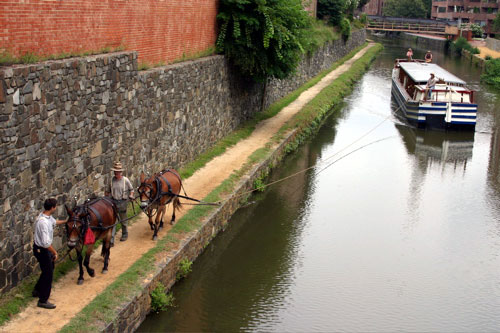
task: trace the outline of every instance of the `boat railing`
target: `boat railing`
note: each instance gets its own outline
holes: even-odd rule
[[[446,95],[452,93],[460,94],[460,102],[464,103],[464,95],[470,95],[468,99],[470,99],[465,103],[473,103],[473,99],[474,95],[472,90],[463,90],[459,91],[454,89],[450,87],[445,88],[447,89],[432,89],[432,95],[431,99],[426,99],[426,101],[443,102],[452,102],[450,99],[451,95]],[[413,86],[421,92],[427,93],[427,88],[420,85]],[[457,100],[453,102],[458,102]]]
[[[416,62],[425,63],[426,61],[422,59],[412,59],[410,60],[406,58],[401,58],[403,59],[395,59],[395,67],[396,67],[400,64],[398,63],[405,62]]]

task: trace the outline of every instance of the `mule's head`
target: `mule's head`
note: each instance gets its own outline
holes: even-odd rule
[[[67,244],[70,249],[74,248],[82,238],[82,231],[84,223],[84,218],[86,213],[80,211],[79,207],[71,209],[65,205],[65,207],[69,217],[66,222]]]
[[[142,172],[140,176],[140,181],[141,183],[137,190],[139,194],[140,202],[140,207],[144,209],[145,208],[153,201],[156,195],[156,185],[154,182],[154,178],[153,176],[146,179],[146,175]]]

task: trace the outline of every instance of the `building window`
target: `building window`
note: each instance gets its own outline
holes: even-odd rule
[[[438,13],[446,13],[446,7],[438,7]]]

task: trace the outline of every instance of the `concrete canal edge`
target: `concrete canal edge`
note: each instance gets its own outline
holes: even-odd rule
[[[311,102],[302,109],[298,116],[322,94],[333,86],[335,99],[316,110],[313,117],[309,117],[306,124],[287,131],[286,134],[277,134],[274,138],[280,138],[278,142],[266,148],[265,158],[256,163],[249,163],[243,170],[231,188],[228,200],[216,208],[206,208],[206,214],[194,229],[182,234],[182,238],[168,235],[158,242],[157,246],[142,257],[123,275],[130,274],[135,282],[125,288],[117,288],[112,284],[79,314],[88,319],[90,313],[98,311],[100,306],[106,307],[113,306],[113,315],[94,323],[86,322],[88,326],[82,327],[83,323],[71,321],[61,331],[80,331],[97,330],[103,332],[131,332],[137,329],[151,310],[151,293],[160,284],[164,285],[168,291],[175,283],[177,271],[181,262],[185,260],[194,261],[218,233],[226,227],[230,218],[246,201],[249,196],[248,192],[254,189],[255,182],[267,176],[270,170],[279,164],[283,157],[292,151],[308,137],[314,134],[326,117],[341,106],[344,97],[352,92],[354,85],[365,72],[382,47],[378,46],[371,49],[353,64],[350,69],[317,95]],[[115,296],[123,300],[117,307],[106,302],[106,298]],[[140,270],[137,265],[141,261],[142,267],[148,267],[143,277]],[[167,242],[177,244],[170,248]],[[182,218],[188,218],[189,212]],[[127,295],[120,294],[125,290]]]

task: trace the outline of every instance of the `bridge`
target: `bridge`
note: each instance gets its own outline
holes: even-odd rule
[[[431,20],[425,19],[414,19],[390,17],[372,16],[368,16],[367,30],[380,31],[388,31],[401,32],[418,33],[438,35],[458,35],[458,28],[444,21]]]

